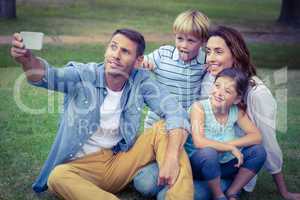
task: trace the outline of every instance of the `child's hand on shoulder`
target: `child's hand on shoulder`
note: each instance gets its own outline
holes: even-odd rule
[[[144,59],[142,65],[143,68],[149,70],[153,71],[155,68],[155,66],[151,61]]]

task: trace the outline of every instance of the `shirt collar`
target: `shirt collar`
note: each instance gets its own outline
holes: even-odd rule
[[[96,69],[96,87],[104,88],[106,87],[106,83],[104,75],[104,65],[102,62]]]
[[[177,48],[174,49],[176,50],[174,50],[172,59],[175,61],[178,61],[179,59],[179,52]]]

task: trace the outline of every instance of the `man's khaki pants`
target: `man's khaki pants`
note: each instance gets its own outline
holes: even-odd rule
[[[144,133],[140,135],[133,147],[129,151],[113,154],[111,150],[103,150],[65,164],[59,165],[53,169],[48,179],[48,184],[49,190],[58,196],[65,199],[80,200],[112,200],[119,199],[112,193],[117,193],[127,185],[132,179],[137,171],[142,167],[152,161],[157,160],[159,166],[161,166],[163,161],[166,150],[168,137],[164,130],[164,123],[158,122],[151,128],[147,129]],[[184,150],[180,155],[180,172],[175,184],[170,188],[166,194],[166,199],[189,200],[193,200],[193,184],[191,168],[190,166],[188,157]]]

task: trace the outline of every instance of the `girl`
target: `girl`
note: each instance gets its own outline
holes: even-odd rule
[[[248,84],[248,79],[240,70],[231,68],[232,69],[225,69],[217,75],[213,87],[210,98],[193,103],[190,113],[192,129],[192,141],[190,136],[185,146],[190,158],[194,179],[206,180],[213,194],[215,199],[237,199],[237,194],[243,186],[247,184],[250,179],[255,176],[262,166],[265,161],[266,154],[264,148],[260,145],[261,140],[261,136],[259,131],[250,120],[243,110],[242,98],[246,91]],[[220,186],[220,177],[230,179],[234,177],[233,183],[229,187],[225,196]],[[234,126],[236,123],[243,129],[246,135],[239,138],[235,137]]]
[[[256,69],[251,60],[250,53],[242,36],[237,30],[228,27],[220,26],[209,33],[209,38],[207,44],[207,61],[209,73],[208,72],[203,81],[201,91],[209,91],[213,83],[210,81],[221,71],[225,68],[238,68],[251,80],[246,93],[244,97],[244,101],[247,105],[247,109],[246,111],[252,122],[254,122],[256,126],[260,131],[262,135],[262,144],[266,150],[267,156],[264,167],[273,177],[274,182],[276,183],[277,189],[283,198],[290,200],[300,200],[300,194],[289,192],[283,177],[282,168],[283,162],[282,153],[276,138],[276,102],[267,86],[256,76]],[[251,184],[243,188],[247,191],[252,191],[255,185],[256,179],[252,179]],[[203,96],[207,96],[207,94],[202,93]]]

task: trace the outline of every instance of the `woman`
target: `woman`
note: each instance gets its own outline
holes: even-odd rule
[[[283,177],[282,168],[283,162],[282,157],[282,153],[276,138],[276,102],[270,91],[262,81],[257,76],[256,69],[251,60],[249,51],[244,40],[239,32],[229,27],[220,26],[210,32],[207,44],[207,58],[208,70],[209,72],[204,79],[206,80],[210,80],[225,68],[234,67],[238,68],[246,74],[251,79],[251,83],[245,96],[244,101],[248,107],[246,111],[249,116],[261,133],[263,138],[262,143],[267,153],[266,161],[264,166],[273,177],[274,182],[276,183],[277,189],[283,198],[290,200],[300,200],[300,193],[295,193],[289,192],[286,185]],[[209,91],[212,85],[212,81],[207,81],[203,83],[204,89],[200,91]],[[253,187],[249,186],[244,189],[251,191],[254,189],[255,183],[255,179],[252,182]],[[239,129],[236,130],[240,133]]]

